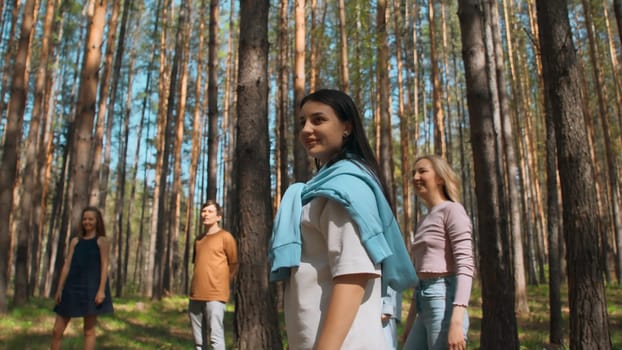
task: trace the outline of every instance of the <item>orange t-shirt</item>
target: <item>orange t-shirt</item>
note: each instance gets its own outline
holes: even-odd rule
[[[192,300],[209,301],[218,301],[227,302],[230,295],[230,281],[231,270],[237,263],[237,248],[235,239],[229,232],[222,230],[213,234],[207,234],[195,240],[195,245],[194,272],[191,285],[189,298]]]

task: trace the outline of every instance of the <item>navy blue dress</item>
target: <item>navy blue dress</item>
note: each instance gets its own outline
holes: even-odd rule
[[[101,268],[100,251],[96,237],[91,239],[84,239],[80,238],[74,249],[69,272],[62,293],[60,303],[55,306],[54,311],[59,315],[65,317],[82,317],[92,315],[108,314],[113,312],[113,306],[108,281],[106,281],[104,301],[98,305],[95,304],[95,297],[99,287]]]

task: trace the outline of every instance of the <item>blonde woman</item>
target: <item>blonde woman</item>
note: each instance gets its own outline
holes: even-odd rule
[[[423,201],[429,210],[417,226],[412,249],[415,269],[420,280],[416,287],[404,331],[407,336],[404,349],[466,349],[468,322],[467,308],[470,296],[474,267],[472,248],[472,224],[463,206],[459,203],[460,191],[458,178],[447,162],[443,158],[433,155],[426,155],[416,159],[413,174],[413,182],[416,193]]]

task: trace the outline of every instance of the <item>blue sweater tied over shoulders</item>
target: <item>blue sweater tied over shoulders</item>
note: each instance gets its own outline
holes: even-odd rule
[[[372,174],[354,160],[345,159],[323,168],[307,183],[295,183],[289,187],[283,197],[276,216],[269,248],[269,258],[271,263],[270,280],[277,281],[287,279],[291,268],[299,266],[301,257],[301,221],[302,207],[316,197],[324,197],[342,204],[358,227],[361,241],[373,263],[382,265],[382,294],[386,295],[387,285],[397,291],[402,291],[417,284],[417,277],[403,240],[399,226],[379,183]]]

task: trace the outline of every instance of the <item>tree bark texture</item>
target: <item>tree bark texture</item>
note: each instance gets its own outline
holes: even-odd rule
[[[7,312],[7,292],[9,280],[8,274],[11,240],[10,218],[14,202],[14,187],[18,172],[18,161],[21,150],[22,130],[28,87],[28,72],[29,50],[31,39],[31,33],[34,27],[35,0],[28,0],[24,5],[24,9],[15,60],[13,68],[11,97],[9,101],[2,156],[0,166],[0,313]],[[17,241],[17,254],[22,260],[16,260],[14,305],[24,305],[28,299],[28,271],[27,267],[28,239],[30,232],[20,232]]]
[[[218,32],[219,24],[218,20],[219,16],[219,0],[210,0],[210,16],[208,46],[209,47],[208,56],[208,118],[208,178],[207,195],[208,199],[216,200],[217,186],[217,174],[219,134],[218,85]]]
[[[237,345],[240,350],[263,349],[282,349],[282,343],[279,331],[274,289],[268,281],[267,245],[271,231],[273,219],[270,188],[270,165],[268,127],[268,20],[269,0],[241,0],[240,5],[240,26],[238,94],[238,111],[236,154],[235,165],[237,190],[236,206],[237,226],[235,232],[239,246],[239,259],[238,286],[235,298],[236,302],[235,318]]]
[[[503,180],[500,175],[493,123],[493,110],[489,82],[486,65],[486,55],[484,42],[483,13],[479,0],[460,0],[459,5],[459,13],[467,93],[468,106],[471,124],[471,134],[475,172],[475,179],[478,209],[479,263],[482,286],[483,312],[481,331],[481,349],[519,349],[516,317],[514,311],[514,286],[509,245],[509,232],[502,216],[504,199],[500,184]]]
[[[563,231],[567,246],[568,291],[570,310],[570,349],[611,349],[609,333],[603,276],[603,269],[598,242],[598,218],[594,182],[594,172],[591,164],[582,112],[580,108],[580,81],[577,58],[571,32],[566,1],[536,0],[538,22],[540,29],[540,44],[546,97],[551,106],[551,115],[547,118],[552,118],[554,123],[563,208]]]
[[[294,75],[293,79],[294,91],[294,112],[293,116],[294,134],[295,139],[293,143],[294,155],[294,177],[296,181],[305,181],[309,179],[311,173],[310,160],[302,144],[297,141],[301,128],[298,118],[300,111],[300,103],[305,94],[305,33],[306,29],[305,10],[305,6],[306,0],[295,0],[295,40]]]

